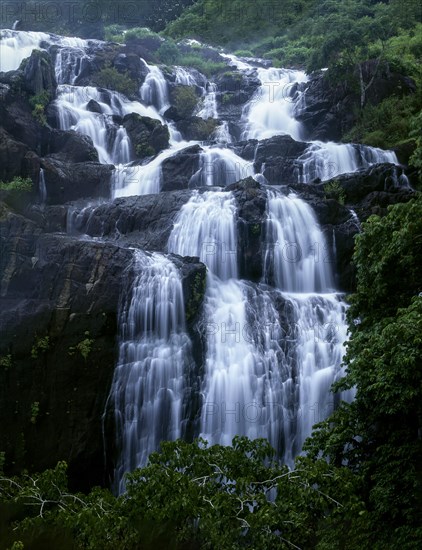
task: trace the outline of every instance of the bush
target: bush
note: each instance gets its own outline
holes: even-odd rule
[[[165,40],[156,52],[161,63],[169,65],[177,64],[180,56],[179,50],[175,42],[171,40]]]
[[[32,191],[32,186],[33,186],[31,178],[23,178],[18,176],[9,182],[0,182],[0,190],[7,191],[28,192]]]
[[[29,99],[29,103],[32,108],[32,113],[35,119],[42,124],[45,125],[47,124],[47,119],[45,113],[45,108],[48,104],[50,100],[50,95],[47,90],[43,90],[42,92],[33,96]]]
[[[146,27],[135,27],[124,32],[124,38],[126,43],[131,40],[148,38],[155,37],[161,40],[158,34],[152,31]]]
[[[125,95],[130,96],[136,93],[138,89],[137,83],[129,76],[127,72],[121,73],[114,67],[108,64],[96,74],[93,79],[95,85],[102,88],[105,88],[116,91]]]
[[[195,91],[194,87],[190,86],[178,86],[172,90],[172,103],[180,116],[183,118],[188,118],[192,115],[198,103],[198,98]]]
[[[338,202],[343,205],[345,204],[346,196],[345,190],[341,186],[339,180],[334,180],[324,185],[324,189],[326,198],[333,198]]]

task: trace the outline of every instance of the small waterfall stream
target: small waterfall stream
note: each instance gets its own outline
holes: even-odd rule
[[[185,329],[185,315],[181,279],[177,269],[170,260],[159,254],[148,255],[137,249],[134,253],[134,278],[120,314],[120,334],[119,359],[115,371],[110,395],[115,418],[118,444],[120,451],[114,477],[116,490],[120,493],[124,490],[124,473],[146,464],[149,454],[158,448],[160,441],[177,439],[182,436],[182,410],[185,372],[190,360],[191,343]]]

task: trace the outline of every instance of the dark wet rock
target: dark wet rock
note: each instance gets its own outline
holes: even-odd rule
[[[195,145],[182,150],[171,157],[163,161],[162,168],[162,191],[171,191],[179,189],[187,189],[189,186],[190,180],[199,169],[200,165],[200,155],[202,150],[199,145]]]
[[[206,120],[195,116],[189,118],[180,120],[177,124],[177,128],[181,133],[184,140],[191,141],[189,140],[198,141],[208,141],[212,139],[212,136],[216,130],[219,124],[218,120],[210,118]]]
[[[254,166],[257,172],[262,171],[268,183],[277,185],[286,184],[297,181],[297,159],[306,149],[308,144],[296,141],[287,135],[281,135],[260,141],[256,149],[255,162]]]
[[[306,133],[306,139],[340,141],[343,135],[353,127],[357,120],[360,109],[360,95],[358,90],[345,82],[334,83],[330,79],[329,70],[328,72],[312,74],[308,83],[301,85],[305,92],[303,107],[296,110],[296,118],[303,123]],[[366,92],[366,103],[375,105],[394,94],[400,96],[411,93],[415,93],[416,87],[412,79],[390,70],[388,63],[381,64],[378,68],[376,60],[370,60],[362,64],[363,77],[366,84],[370,81],[377,70],[377,74],[373,82]]]
[[[137,157],[144,158],[152,156],[160,152],[168,147],[170,137],[168,127],[157,120],[134,113],[125,116],[122,121],[122,124],[125,128],[130,138]]]
[[[109,165],[104,165],[97,162],[76,162],[78,163],[67,162],[51,157],[46,157],[41,160],[41,165],[44,170],[45,181],[47,192],[47,200],[49,204],[60,204],[82,198],[97,198],[101,197],[106,198],[110,196],[111,182],[112,172],[115,166]]]
[[[267,198],[266,191],[253,178],[249,177],[234,184],[227,186],[225,190],[233,192],[237,205],[238,227],[238,259],[240,278],[247,279],[254,281],[259,281],[262,276],[262,247],[263,225],[265,222],[265,217]]]
[[[34,50],[29,57],[23,61],[20,68],[23,72],[23,76],[24,88],[31,94],[35,96],[39,96],[39,94],[46,93],[51,100],[54,97],[57,86],[54,67],[51,57],[48,52],[40,50]]]
[[[113,243],[82,240],[67,235],[43,234],[43,227],[0,204],[0,236],[2,253],[0,257],[1,304],[0,311],[0,356],[11,356],[11,367],[0,369],[0,447],[6,454],[6,471],[10,474],[20,472],[23,468],[40,471],[52,467],[60,460],[68,461],[71,485],[78,489],[86,489],[95,484],[106,484],[104,458],[102,418],[117,359],[118,314],[122,291],[127,284],[128,271],[133,259],[133,251]],[[185,307],[194,315],[201,307],[205,266],[196,259],[183,259],[178,257],[173,259],[179,268],[188,300]],[[38,410],[35,419],[32,407],[35,403]]]
[[[189,199],[192,193],[188,190],[156,194],[119,198],[99,206],[85,209],[75,218],[76,229],[91,236],[115,239],[150,250],[161,251],[166,251],[167,242],[176,217],[181,208]]]

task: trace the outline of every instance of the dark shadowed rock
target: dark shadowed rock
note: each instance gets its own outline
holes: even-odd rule
[[[40,471],[52,467],[60,460],[68,461],[71,485],[78,489],[86,489],[95,484],[105,484],[105,473],[102,418],[117,359],[118,314],[122,291],[126,287],[134,252],[110,242],[98,242],[76,239],[68,235],[42,234],[43,227],[0,204],[0,280],[1,284],[0,315],[0,356],[11,355],[11,368],[0,368],[0,448],[6,452],[6,468],[9,475],[25,469]],[[194,316],[201,307],[203,293],[199,292],[205,276],[205,266],[194,259],[176,257],[175,262],[180,270],[187,297],[185,308]],[[32,406],[37,403],[38,412],[34,420]]]
[[[255,281],[259,281],[262,276],[262,239],[263,229],[262,225],[265,221],[265,217],[267,197],[266,191],[253,178],[249,177],[234,184],[227,186],[225,190],[233,192],[237,205],[238,227],[238,261],[240,278],[249,279]]]
[[[137,157],[144,158],[154,155],[169,147],[169,134],[168,127],[157,120],[148,117],[144,117],[136,113],[132,113],[127,115],[123,118],[122,123],[126,130],[130,138]]]
[[[76,163],[66,162],[50,157],[45,157],[41,163],[44,173],[47,192],[47,200],[49,204],[58,204],[82,198],[97,198],[102,197],[106,198],[110,196],[110,182],[112,173],[114,166],[100,164],[96,162],[80,162]]]
[[[24,87],[30,94],[37,95],[46,92],[51,100],[54,96],[57,85],[53,63],[49,53],[41,50],[33,50],[29,58],[24,60],[22,64]]]
[[[117,240],[151,250],[160,251],[166,251],[168,238],[173,227],[174,220],[181,208],[189,199],[192,193],[188,190],[115,199],[114,201],[95,207],[87,208],[80,212],[76,219],[76,228],[80,231],[94,237],[100,237]]]
[[[308,144],[296,141],[287,135],[273,137],[259,142],[256,152],[254,168],[259,172],[263,169],[263,174],[269,183],[277,185],[290,183],[297,181],[296,164],[297,159],[306,149]]]
[[[202,150],[199,145],[194,145],[183,150],[162,162],[162,191],[171,191],[179,189],[188,189],[191,177],[199,170],[200,160],[200,154]]]

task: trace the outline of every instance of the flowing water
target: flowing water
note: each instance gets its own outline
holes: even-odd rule
[[[267,188],[267,213],[262,225],[262,279],[259,283],[239,280],[238,263],[237,207],[235,196],[223,188],[250,175],[265,185],[266,179],[255,171],[253,162],[236,154],[228,120],[222,120],[213,137],[216,143],[201,145],[198,170],[188,181],[193,194],[177,215],[168,243],[168,253],[198,257],[207,267],[206,289],[199,328],[204,344],[204,364],[193,366],[191,342],[185,322],[182,276],[175,264],[165,255],[133,250],[134,260],[128,268],[119,317],[119,357],[108,402],[115,420],[117,457],[114,474],[115,492],[125,491],[124,473],[145,464],[150,453],[158,448],[160,441],[185,437],[189,391],[187,379],[193,368],[199,381],[194,437],[201,435],[213,443],[230,444],[233,436],[267,437],[285,463],[292,465],[314,423],[326,418],[336,405],[328,388],[342,373],[343,342],[347,339],[346,306],[336,288],[334,275],[335,235],[329,247],[311,206],[294,194],[284,194],[280,188]],[[200,100],[196,116],[218,119],[217,86],[194,69],[175,67],[170,75],[140,59],[148,72],[135,101],[117,92],[77,84],[94,50],[102,43],[33,32],[0,30],[0,71],[14,70],[35,48],[53,49],[58,87],[54,105],[59,129],[76,131],[91,138],[101,163],[115,164],[112,198],[161,192],[164,161],[197,142],[184,142],[175,124],[164,116],[170,105],[171,85],[194,86]],[[224,54],[229,66],[247,76],[257,76],[261,84],[243,108],[241,119],[241,139],[265,139],[284,134],[300,141],[304,133],[294,114],[306,109],[307,75],[301,71],[264,67],[261,62]],[[394,152],[359,145],[312,141],[296,162],[298,183],[328,179],[382,162],[398,163]],[[124,127],[115,121],[131,113],[152,118],[169,127],[170,147],[141,165],[135,165],[135,150]],[[69,232],[77,234],[80,212],[76,207],[68,212]],[[45,174],[40,170],[39,201],[46,202]],[[397,186],[407,187],[409,183],[405,174],[397,175]],[[358,227],[359,221],[352,210],[351,216]],[[340,397],[351,400],[353,392]]]
[[[164,256],[156,253],[149,255],[136,249],[133,268],[135,275],[124,301],[119,321],[120,331],[119,359],[115,371],[110,396],[116,424],[116,435],[120,452],[114,475],[115,487],[120,494],[124,489],[124,474],[146,463],[149,454],[158,448],[160,441],[173,440],[182,436],[182,417],[184,382],[191,354],[191,343],[186,333],[183,295],[181,278],[174,264]]]

